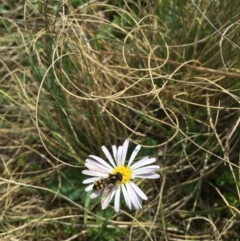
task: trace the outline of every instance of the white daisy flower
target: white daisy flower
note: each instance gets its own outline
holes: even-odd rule
[[[120,193],[122,192],[126,203],[131,211],[132,205],[137,210],[142,209],[142,200],[147,200],[148,198],[140,188],[133,182],[135,178],[156,179],[161,175],[154,173],[159,169],[160,165],[148,165],[155,162],[156,158],[145,157],[133,164],[133,161],[137,155],[141,148],[141,146],[137,145],[131,155],[127,164],[126,162],[126,157],[129,144],[129,139],[126,139],[123,145],[117,148],[114,144],[112,147],[113,157],[105,146],[102,146],[102,150],[110,163],[97,156],[93,155],[89,155],[90,158],[85,160],[85,166],[89,169],[82,171],[82,173],[91,177],[83,181],[83,184],[91,184],[85,188],[86,192],[94,190],[90,197],[92,199],[102,194],[101,202],[102,208],[105,210],[115,195],[114,206],[115,212],[119,212],[120,202]]]

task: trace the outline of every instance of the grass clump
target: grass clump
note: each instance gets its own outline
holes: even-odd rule
[[[239,227],[240,174],[239,169],[239,92],[240,88],[238,30],[239,13],[240,7],[233,1],[201,1],[198,6],[194,1],[119,1],[102,2],[92,1],[19,1],[15,3],[6,0],[0,3],[1,18],[0,103],[0,150],[1,212],[0,237],[9,240],[175,240],[240,240]],[[157,164],[161,165],[161,180],[139,182],[149,199],[140,211],[128,211],[122,202],[120,214],[114,214],[112,207],[102,211],[99,204],[99,199],[90,201],[89,194],[85,193],[81,171],[88,154],[101,155],[101,145],[121,144],[128,135],[134,142],[144,145],[141,155],[157,156]]]

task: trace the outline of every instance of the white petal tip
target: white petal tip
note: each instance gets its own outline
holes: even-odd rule
[[[154,177],[151,178],[155,179],[160,178],[160,174],[155,174]]]
[[[90,195],[90,199],[93,199],[100,195],[101,192],[97,191],[95,191]]]
[[[93,184],[88,186],[85,188],[85,191],[88,192],[92,190],[93,188]]]

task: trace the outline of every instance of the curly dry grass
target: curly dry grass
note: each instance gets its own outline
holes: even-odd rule
[[[102,144],[116,142],[129,135],[133,141],[141,143],[146,137],[154,142],[148,142],[143,146],[157,149],[162,168],[163,179],[154,183],[139,183],[149,196],[149,201],[141,211],[129,213],[123,211],[108,218],[108,228],[125,230],[129,228],[128,238],[139,237],[140,232],[150,240],[163,238],[171,240],[189,240],[194,238],[198,240],[226,240],[237,235],[234,231],[239,224],[237,220],[239,212],[223,195],[230,189],[235,189],[234,193],[239,201],[239,162],[238,158],[239,100],[238,96],[240,75],[237,67],[236,48],[223,39],[226,35],[233,42],[237,42],[236,27],[228,22],[223,27],[225,35],[220,36],[216,33],[203,38],[201,34],[195,35],[193,43],[183,44],[182,32],[169,33],[169,25],[162,22],[156,14],[137,16],[127,6],[125,9],[103,3],[94,2],[76,10],[70,3],[58,9],[58,15],[48,6],[48,12],[43,11],[45,5],[33,6],[29,0],[23,5],[19,4],[18,9],[23,11],[26,24],[35,19],[36,27],[27,24],[23,26],[6,15],[4,22],[11,35],[5,34],[2,40],[4,58],[1,61],[2,104],[1,119],[4,125],[1,129],[1,192],[2,222],[0,235],[6,238],[17,238],[43,240],[49,238],[60,240],[83,240],[87,235],[87,228],[103,226],[95,223],[96,217],[104,222],[105,218],[95,214],[96,206],[72,199],[60,191],[65,181],[62,174],[67,167],[78,168],[89,153],[99,150]],[[217,186],[214,180],[223,174],[226,169],[232,175],[233,183],[227,183],[226,188]],[[188,39],[192,39],[191,31],[195,26],[191,18],[185,20],[189,30]],[[206,23],[200,14],[190,2],[186,6],[201,18],[201,27]],[[125,25],[115,24],[110,18],[115,14],[121,17]],[[53,180],[57,180],[57,191],[49,187]],[[207,14],[210,5],[203,3],[202,8]],[[81,188],[71,183],[72,191]],[[220,42],[220,51],[215,51]]]

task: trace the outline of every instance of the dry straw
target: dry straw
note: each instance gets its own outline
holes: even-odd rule
[[[113,236],[130,240],[238,240],[240,191],[239,186],[239,88],[239,8],[234,1],[215,0],[211,1],[100,1],[26,1],[1,1],[0,76],[0,170],[1,196],[0,236],[8,240],[94,240],[110,240]],[[114,214],[112,205],[105,211],[101,211],[100,200],[93,204],[84,190],[82,168],[89,153],[100,154],[101,145],[121,144],[127,135],[133,142],[142,146],[140,157],[153,156],[157,158],[157,165],[161,165],[161,179],[145,182],[138,179],[137,183],[149,198],[140,211],[127,212],[123,207],[118,214]]]

